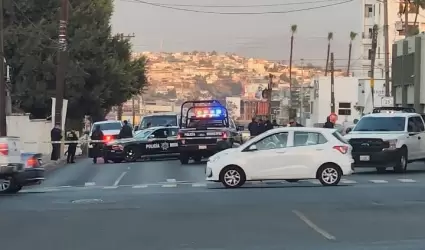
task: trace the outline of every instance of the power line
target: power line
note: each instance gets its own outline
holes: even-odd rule
[[[166,5],[158,4],[141,0],[133,0],[138,3],[157,7],[174,10],[180,11],[197,13],[206,14],[229,15],[255,15],[276,14],[282,14],[298,12],[313,10],[324,8],[345,4],[354,1],[352,0],[348,0],[330,4],[324,5],[320,5],[318,6],[305,8],[292,10],[282,11],[277,11],[255,12],[221,12],[207,11],[197,10],[182,8],[174,7]]]
[[[262,4],[242,5],[206,5],[186,4],[179,4],[159,3],[152,3],[155,4],[173,7],[190,7],[211,8],[244,8],[265,7],[272,7],[285,6],[296,5],[311,4],[329,2],[341,1],[339,0],[318,0],[316,1],[295,2],[286,3],[274,4]],[[138,2],[140,1],[134,0],[122,0],[120,1],[129,2]]]

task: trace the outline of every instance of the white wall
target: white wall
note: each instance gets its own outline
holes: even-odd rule
[[[344,115],[338,115],[338,119],[337,123],[342,123],[346,121],[352,121],[360,117],[359,111],[358,113],[354,107],[357,105],[358,99],[358,78],[354,77],[335,77],[334,91],[335,97],[335,106],[336,114],[338,114],[339,103],[351,103],[351,115],[346,116]],[[313,93],[310,98],[313,108],[310,118],[310,123],[321,123],[326,122],[326,118],[331,112],[331,82],[330,77],[319,77],[315,79],[314,78],[311,86],[313,92],[316,92],[316,97]],[[313,82],[316,81],[316,84]]]
[[[7,117],[7,132],[8,136],[17,136],[21,138],[22,148],[25,152],[32,152],[46,154],[51,154],[51,144],[47,142],[50,141],[50,133],[52,125],[51,121],[41,120],[30,120],[28,115],[12,115]]]

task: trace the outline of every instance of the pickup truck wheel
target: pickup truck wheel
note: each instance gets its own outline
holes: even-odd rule
[[[182,154],[180,154],[179,159],[182,165],[185,165],[189,163],[189,156]]]
[[[202,159],[202,157],[200,156],[194,156],[196,157],[192,157],[195,163],[200,163]]]
[[[400,153],[400,156],[398,162],[394,168],[394,171],[397,173],[404,173],[406,171],[408,162],[408,155],[407,150],[403,148]]]
[[[0,179],[0,194],[6,194],[17,193],[22,187],[17,184],[15,179],[12,177],[6,177]]]

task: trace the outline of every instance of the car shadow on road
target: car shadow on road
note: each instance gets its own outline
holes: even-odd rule
[[[367,176],[374,175],[399,175],[416,174],[425,174],[425,169],[423,170],[412,170],[406,169],[408,170],[404,173],[397,173],[390,169],[389,169],[384,172],[380,173],[379,174],[376,170],[357,172],[355,172],[355,175]]]
[[[237,188],[227,188],[222,186],[218,187],[209,187],[206,189],[217,189],[234,190],[253,189],[277,189],[296,188],[317,188],[346,187],[350,187],[355,185],[345,184],[340,184],[336,186],[332,186],[312,185],[299,185],[295,184],[287,185],[272,185],[262,184],[264,185],[259,184],[261,185],[249,186],[244,186]]]

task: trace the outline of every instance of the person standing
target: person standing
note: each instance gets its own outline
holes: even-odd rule
[[[97,158],[100,157],[101,157],[103,142],[94,142],[93,145],[93,155],[92,153],[93,159],[93,163],[97,164]],[[92,134],[91,136],[91,140],[96,141],[102,141],[104,136],[103,132],[101,130],[99,125],[96,125],[95,129]]]
[[[256,118],[252,118],[252,120],[248,125],[248,129],[250,133],[250,137],[254,137],[254,136],[258,135],[258,122],[257,124]]]
[[[60,148],[62,137],[62,131],[60,128],[60,124],[57,123],[53,129],[51,131],[52,150],[51,156],[51,160],[56,161],[60,158]]]
[[[331,120],[331,117],[329,116],[328,115],[327,120],[324,125],[323,128],[329,128],[333,129],[334,128],[334,124]]]
[[[67,162],[68,163],[75,163],[74,159],[76,151],[78,138],[74,129],[73,129],[68,133],[67,140],[68,141],[73,141],[69,143],[68,142]]]
[[[133,136],[133,132],[131,128],[128,124],[128,121],[126,120],[123,121],[124,125],[121,129],[119,133],[119,138],[121,139],[128,138],[132,138]]]

